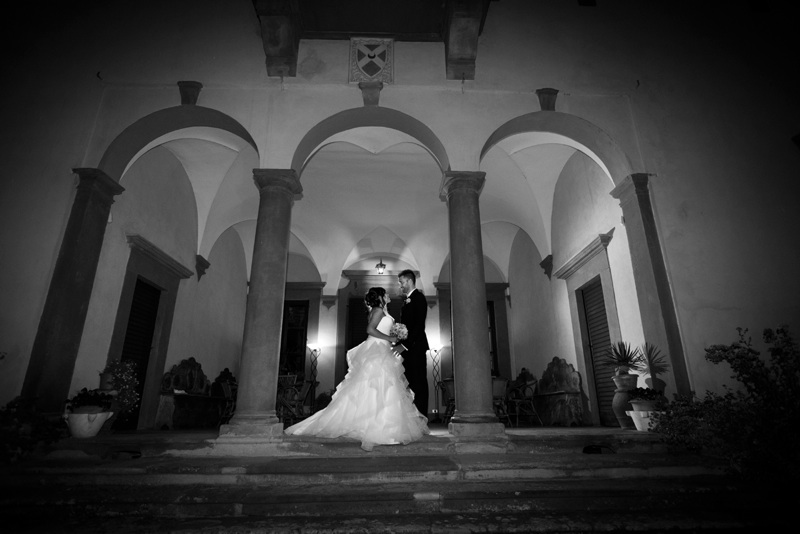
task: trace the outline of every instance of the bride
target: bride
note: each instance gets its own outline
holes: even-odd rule
[[[312,416],[286,429],[285,433],[289,435],[303,435],[329,438],[346,437],[360,440],[363,450],[371,451],[375,445],[410,443],[429,433],[427,426],[427,418],[418,411],[413,403],[414,394],[408,387],[401,358],[392,351],[392,345],[398,338],[390,333],[394,322],[386,308],[391,299],[383,287],[370,288],[365,297],[365,303],[369,312],[366,341],[347,352],[348,372],[343,381],[338,385],[329,405]]]

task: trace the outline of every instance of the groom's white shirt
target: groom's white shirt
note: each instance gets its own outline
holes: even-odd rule
[[[402,352],[408,350],[408,348],[400,342],[398,341],[395,347],[399,346],[403,349],[399,352]],[[413,292],[417,290],[414,288],[406,295],[405,300],[408,300]]]

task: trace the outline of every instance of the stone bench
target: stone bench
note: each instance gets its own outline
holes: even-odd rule
[[[573,365],[568,363],[562,358],[554,357],[538,381],[533,396],[533,400],[536,410],[545,426],[582,426],[586,423],[584,419],[587,412],[587,400],[582,390],[582,382],[581,375],[575,370]]]
[[[193,358],[188,358],[173,366],[171,370],[163,375],[161,393],[155,427],[162,429],[193,429],[216,428],[228,421],[232,415],[235,407],[236,391],[236,380],[226,367],[212,385],[207,378],[200,363]]]

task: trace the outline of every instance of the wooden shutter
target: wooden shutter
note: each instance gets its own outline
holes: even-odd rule
[[[595,389],[597,394],[601,424],[608,426],[617,426],[618,422],[612,410],[612,401],[614,394],[615,386],[612,379],[613,369],[599,364],[603,356],[610,348],[611,344],[601,282],[599,277],[581,290],[593,371],[595,379]]]

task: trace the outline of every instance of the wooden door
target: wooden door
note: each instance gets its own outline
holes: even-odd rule
[[[578,302],[582,302],[582,312],[586,329],[584,336],[584,345],[587,349],[593,371],[600,423],[605,426],[619,426],[612,410],[612,401],[614,394],[615,386],[612,379],[613,369],[600,364],[601,358],[611,347],[608,323],[603,295],[603,289],[599,276],[591,282],[579,290]]]
[[[134,290],[122,350],[121,361],[133,361],[136,366],[136,375],[139,382],[137,389],[140,399],[143,398],[146,378],[153,346],[153,340],[161,295],[161,290],[141,278],[137,278]],[[136,429],[140,413],[141,401],[136,408],[125,414],[121,414],[115,422],[113,428],[117,430],[125,430]]]

